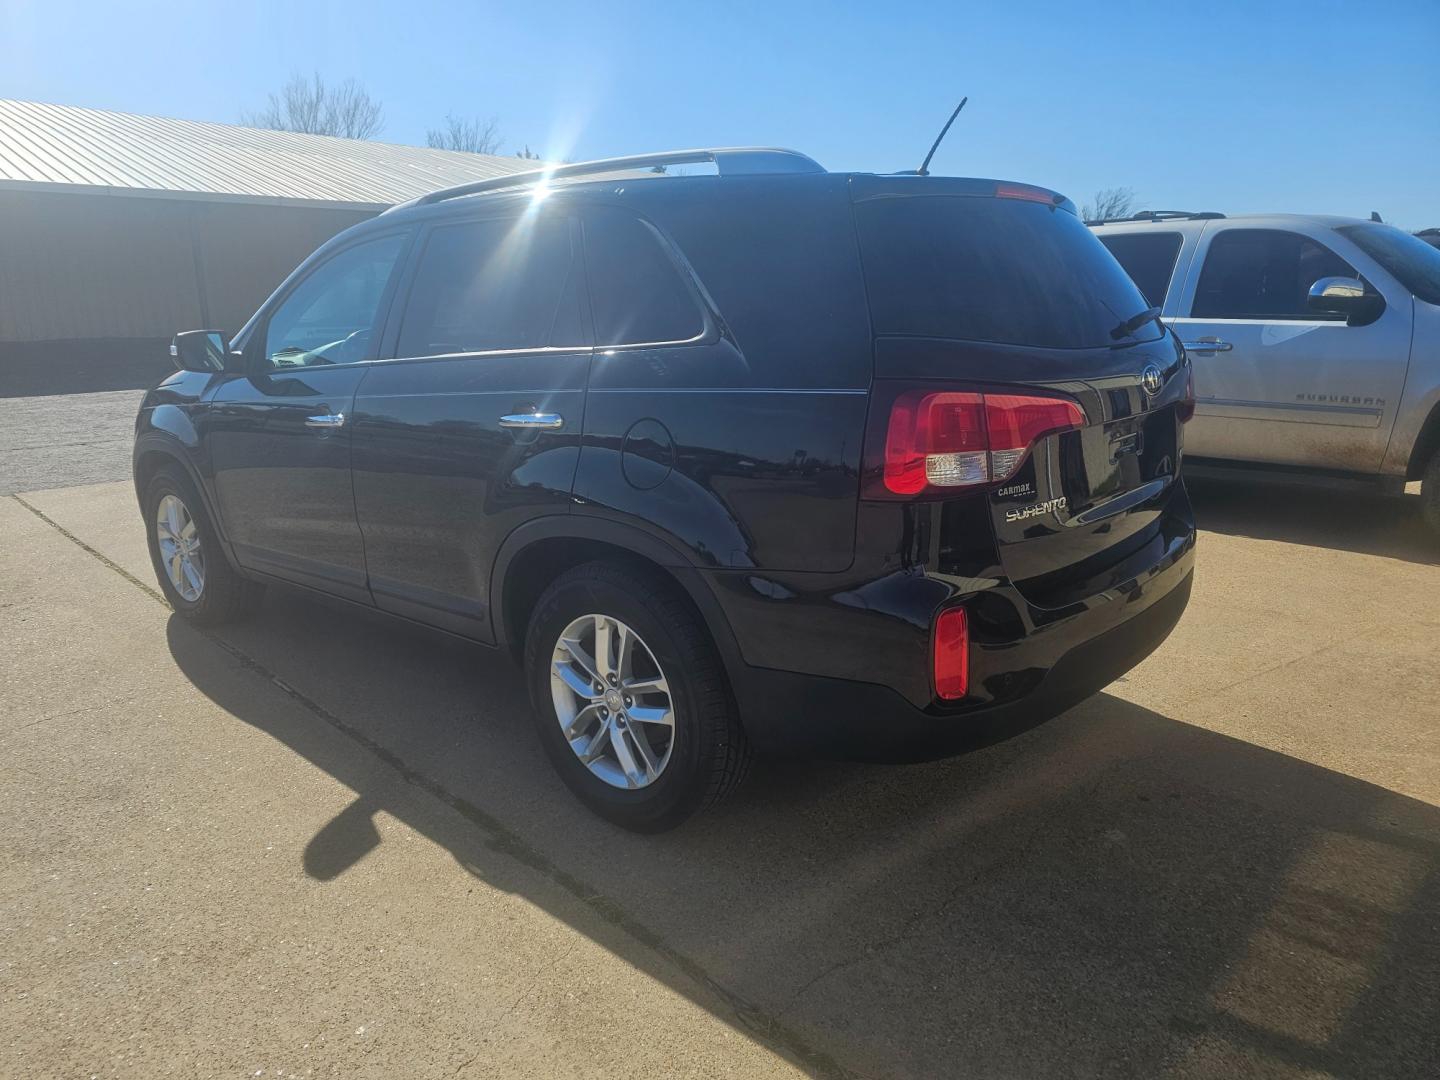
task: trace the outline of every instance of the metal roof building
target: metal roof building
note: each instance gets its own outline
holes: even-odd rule
[[[534,161],[0,99],[0,396],[143,385],[168,369],[165,346],[176,329],[209,327],[236,330],[293,267],[328,237],[392,204],[444,187],[535,167]]]

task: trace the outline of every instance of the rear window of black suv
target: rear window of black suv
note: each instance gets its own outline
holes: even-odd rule
[[[1119,264],[1082,222],[1067,210],[1021,199],[955,195],[894,195],[866,198],[856,203],[856,218],[875,333],[1051,348],[1092,348],[1118,344],[1111,331],[1150,306]],[[1154,340],[1164,332],[1153,319],[1122,340]]]

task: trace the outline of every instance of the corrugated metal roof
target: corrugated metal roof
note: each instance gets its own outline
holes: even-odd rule
[[[104,189],[116,194],[163,195],[375,207],[404,201],[436,189],[537,167],[533,160],[450,151],[22,101],[0,99],[0,188]]]

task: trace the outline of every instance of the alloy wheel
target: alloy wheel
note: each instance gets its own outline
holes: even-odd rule
[[[552,654],[551,689],[556,717],[562,734],[578,758],[595,776],[612,787],[631,790],[650,786],[660,777],[669,761],[674,746],[675,716],[669,683],[650,649],[633,629],[611,616],[590,613],[573,620],[560,635]]]
[[[180,597],[190,603],[196,602],[204,590],[205,564],[196,522],[182,500],[174,494],[165,494],[157,505],[155,528],[161,559],[170,583]]]

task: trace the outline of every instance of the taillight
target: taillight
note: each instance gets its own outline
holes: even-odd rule
[[[941,612],[936,621],[933,638],[933,674],[936,693],[941,699],[954,700],[965,697],[968,691],[968,623],[964,608],[950,608]]]
[[[1185,423],[1192,419],[1195,413],[1196,401],[1194,381],[1193,366],[1188,369],[1183,398],[1177,404],[1177,414],[1180,422]]]
[[[1044,436],[1085,426],[1085,413],[1075,401],[1036,395],[1000,393],[907,391],[894,400],[885,437],[883,467],[884,489],[896,495],[918,495],[928,491],[961,488],[1003,482],[1017,471],[1033,444]]]

